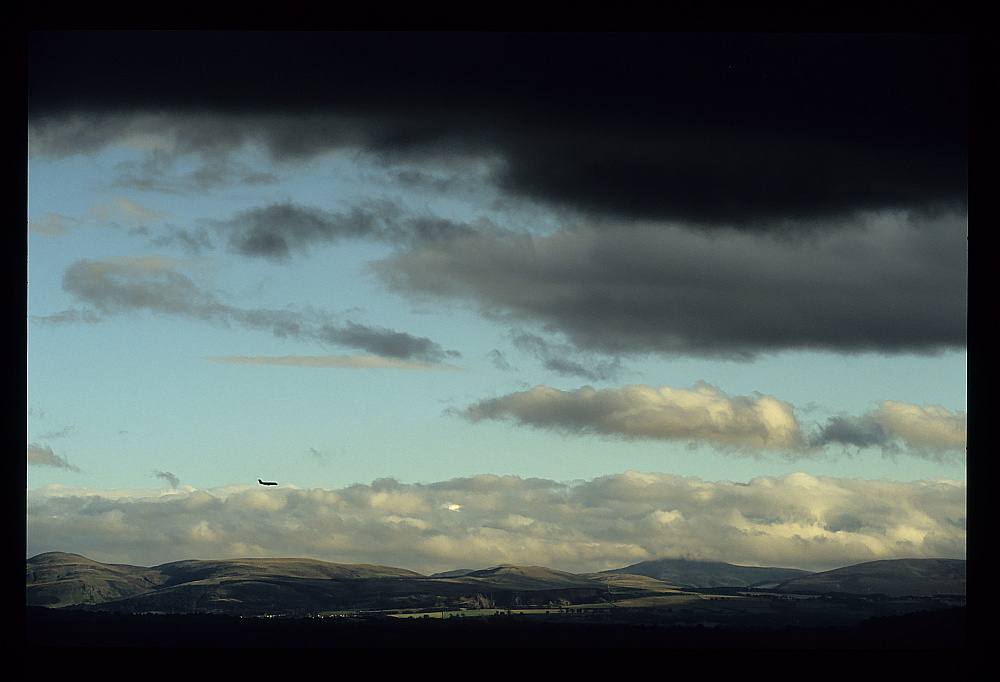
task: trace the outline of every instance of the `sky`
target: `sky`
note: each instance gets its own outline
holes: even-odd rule
[[[29,36],[27,200],[27,556],[54,550],[145,566],[189,558],[292,557],[398,566],[425,573],[512,563],[585,573],[667,556],[819,570],[879,559],[966,556],[969,61],[965,36],[943,34],[247,32],[41,32]]]

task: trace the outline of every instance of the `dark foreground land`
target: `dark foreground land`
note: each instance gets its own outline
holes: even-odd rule
[[[27,646],[31,647],[210,647],[397,648],[622,648],[646,649],[719,648],[748,649],[960,649],[966,646],[966,606],[873,618],[852,626],[824,627],[724,627],[641,625],[589,623],[561,623],[501,613],[487,618],[414,619],[250,618],[205,614],[121,614],[27,607]]]

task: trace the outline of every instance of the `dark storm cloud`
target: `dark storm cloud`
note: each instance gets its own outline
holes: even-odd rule
[[[966,219],[949,216],[931,218],[901,214],[867,215],[836,230],[819,224],[808,237],[746,233],[696,233],[676,226],[651,229],[641,226],[568,227],[547,236],[485,234],[420,245],[372,265],[376,272],[396,291],[468,301],[489,317],[537,323],[564,334],[576,350],[611,354],[666,353],[749,359],[760,353],[806,348],[839,352],[930,353],[966,347],[968,281]],[[521,342],[551,360],[548,348],[525,342]]]
[[[224,303],[213,293],[204,289],[177,268],[178,264],[170,259],[156,258],[132,259],[122,258],[115,261],[77,260],[64,273],[63,289],[76,297],[78,301],[91,307],[90,317],[113,316],[145,312],[206,322],[226,327],[237,326],[250,330],[270,332],[277,336],[349,347],[388,357],[436,362],[458,356],[457,351],[448,351],[429,339],[389,329],[370,326],[349,321],[341,325],[324,313],[310,310],[257,308],[246,309]],[[81,313],[59,313],[38,319],[41,323],[76,322]]]
[[[499,157],[496,183],[512,194],[600,214],[765,229],[773,222],[850,215],[857,211],[892,208],[965,209],[968,177],[968,57],[965,37],[939,34],[868,34],[330,33],[152,32],[140,33],[33,33],[29,46],[29,111],[32,148],[38,152],[75,153],[141,135],[169,138],[176,149],[219,154],[250,141],[266,145],[277,160],[301,158],[331,149],[351,147],[389,158],[427,159],[456,154]]]

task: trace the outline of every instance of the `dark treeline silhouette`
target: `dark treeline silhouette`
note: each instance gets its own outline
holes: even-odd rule
[[[850,627],[723,627],[636,625],[589,623],[558,623],[503,613],[485,618],[446,618],[400,619],[378,618],[337,619],[325,618],[243,618],[221,615],[120,614],[27,607],[26,643],[30,647],[213,647],[432,648],[626,648],[843,649],[958,649],[966,647],[966,610],[965,606],[935,611],[922,611],[899,616],[872,618]]]

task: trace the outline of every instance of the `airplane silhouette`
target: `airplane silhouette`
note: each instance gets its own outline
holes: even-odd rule
[[[259,478],[258,481],[261,485],[270,486],[274,486],[278,484],[275,482],[267,482],[263,481]]]

